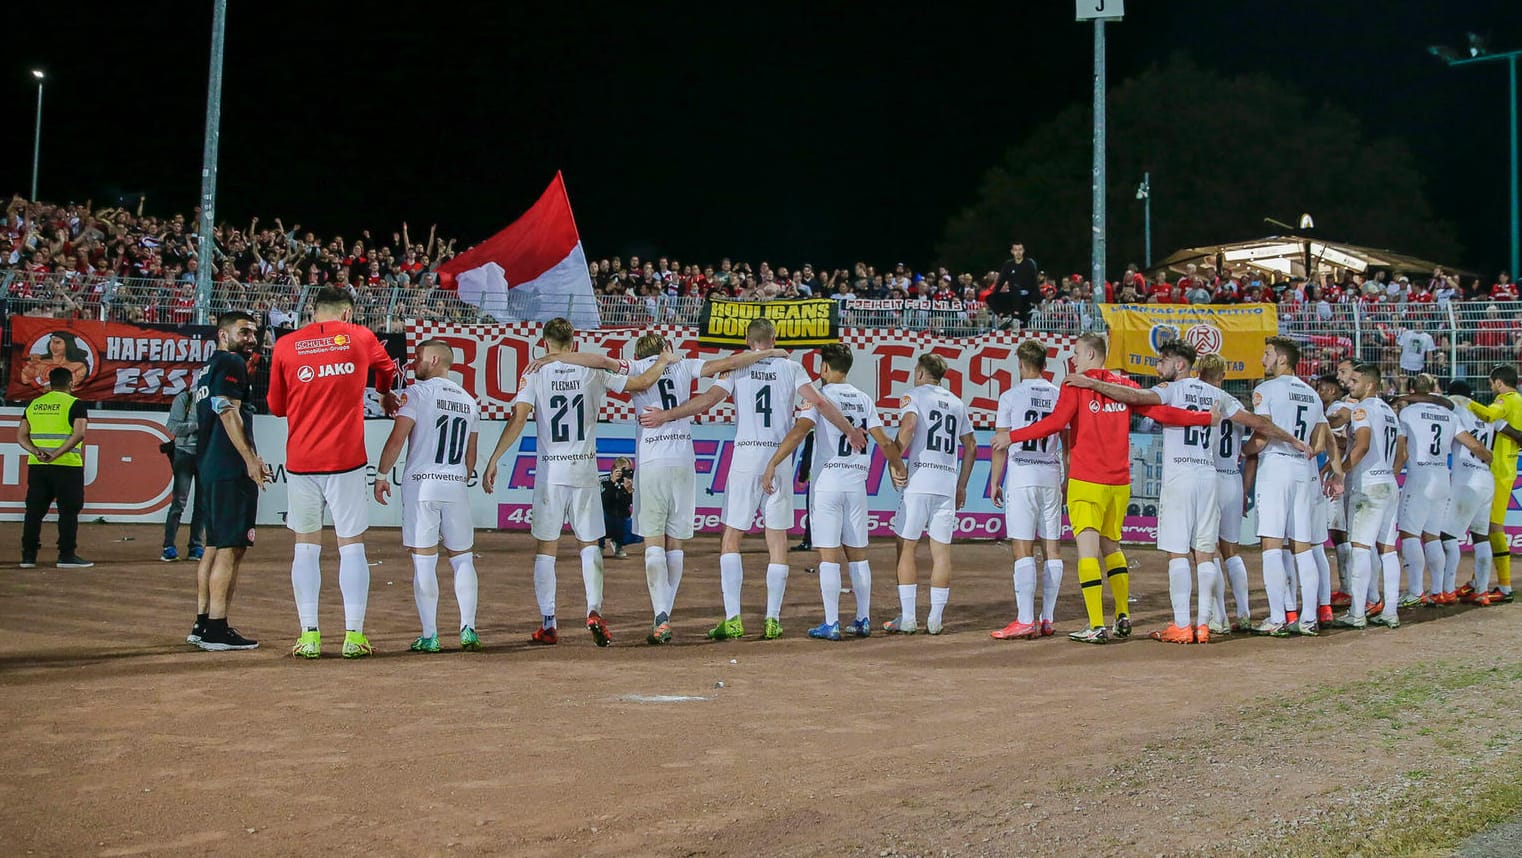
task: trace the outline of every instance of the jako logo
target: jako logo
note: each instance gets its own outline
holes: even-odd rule
[[[313,369],[309,366],[302,366],[298,371],[297,376],[300,381],[305,382],[311,381],[315,376]]]
[[[354,363],[350,362],[326,364],[319,368],[317,375],[320,377],[327,377],[340,375],[353,374],[356,368]]]

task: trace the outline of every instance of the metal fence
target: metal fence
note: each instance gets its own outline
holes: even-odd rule
[[[1522,350],[1522,302],[1477,300],[1451,303],[1287,304],[1279,306],[1280,331],[1304,344],[1300,374],[1307,377],[1332,372],[1340,359],[1349,358],[1379,365],[1397,391],[1414,370],[1429,372],[1440,379],[1461,378],[1482,392],[1491,366],[1518,363]],[[151,278],[102,277],[0,270],[0,314],[188,325],[196,315],[193,283]],[[511,319],[507,308],[481,308],[462,302],[454,291],[424,285],[408,287],[356,286],[356,321],[381,332],[403,332],[409,318],[437,322],[486,323]],[[996,321],[982,304],[916,306],[903,309],[855,309],[843,302],[841,317],[846,328],[927,330],[948,337],[974,336],[991,330]],[[317,287],[278,282],[249,284],[226,281],[215,284],[208,312],[212,315],[234,308],[254,312],[271,328],[300,326],[311,319],[311,299]],[[603,327],[640,327],[654,324],[697,325],[704,300],[700,297],[600,295],[595,297]],[[1086,303],[1048,304],[1032,313],[1031,331],[1071,335],[1104,327],[1096,307]],[[4,356],[10,353],[10,327],[4,327]]]

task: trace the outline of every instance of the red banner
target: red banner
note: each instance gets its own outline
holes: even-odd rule
[[[86,401],[135,401],[169,405],[178,393],[191,387],[204,364],[217,345],[214,326],[186,326],[162,329],[122,323],[14,316],[10,320],[12,344],[9,380],[6,397],[13,401],[31,400],[47,387],[49,371],[60,366],[70,369],[75,377],[74,395]]]

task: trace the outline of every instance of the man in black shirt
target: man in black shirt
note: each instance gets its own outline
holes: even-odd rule
[[[218,319],[218,348],[209,361],[196,387],[198,472],[205,495],[205,552],[198,570],[198,611],[195,625],[186,640],[208,651],[255,649],[259,642],[242,637],[227,621],[229,603],[244,553],[253,541],[259,490],[269,477],[254,447],[253,416],[247,360],[258,351],[258,329],[249,313],[237,311],[222,314]]]
[[[998,279],[988,299],[989,310],[996,318],[996,326],[1008,326],[1013,319],[997,319],[997,317],[1017,317],[1022,327],[1028,327],[1032,308],[1040,300],[1039,285],[1039,270],[1035,261],[1025,256],[1025,249],[1022,243],[1016,242],[1011,245],[1011,259],[1006,261],[1000,270]]]

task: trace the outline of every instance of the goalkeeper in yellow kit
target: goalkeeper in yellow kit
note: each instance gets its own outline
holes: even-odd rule
[[[1513,600],[1511,581],[1511,557],[1504,522],[1517,473],[1518,457],[1522,439],[1522,395],[1517,390],[1518,374],[1514,366],[1498,365],[1489,374],[1491,389],[1496,395],[1492,403],[1486,406],[1473,401],[1468,401],[1468,408],[1481,419],[1488,422],[1500,421],[1495,437],[1491,470],[1496,485],[1490,515],[1489,541],[1493,551],[1498,587],[1490,594],[1491,602],[1509,602]]]

